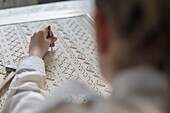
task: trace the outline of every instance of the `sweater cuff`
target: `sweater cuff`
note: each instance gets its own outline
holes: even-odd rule
[[[44,76],[45,74],[45,66],[44,62],[40,57],[32,56],[27,56],[20,58],[17,68],[17,72],[18,71],[22,69],[31,69],[41,72]]]

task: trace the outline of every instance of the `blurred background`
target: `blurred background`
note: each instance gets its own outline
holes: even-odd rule
[[[0,0],[0,9],[12,8],[17,7],[26,6],[40,4],[48,3],[55,2],[66,1],[70,1],[68,0]]]
[[[27,22],[31,21],[35,21],[58,18],[61,17],[65,17],[82,14],[89,14],[92,18],[92,16],[94,12],[94,0],[0,0],[0,25],[10,24],[15,23]]]

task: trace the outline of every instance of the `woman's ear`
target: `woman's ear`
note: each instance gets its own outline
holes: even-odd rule
[[[102,11],[98,9],[96,9],[95,19],[96,29],[96,38],[98,49],[99,52],[101,53],[105,53],[107,51],[108,47],[109,35],[109,31],[108,22],[106,14]]]

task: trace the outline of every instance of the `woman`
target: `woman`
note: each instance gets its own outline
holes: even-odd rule
[[[67,104],[60,103],[57,99],[59,97],[52,97],[53,101],[58,101],[58,103],[53,104],[52,100],[46,100],[43,91],[45,80],[45,74],[44,63],[42,59],[47,51],[50,44],[53,40],[46,39],[48,30],[46,29],[35,34],[31,39],[29,57],[25,57],[20,60],[16,75],[10,86],[10,94],[6,102],[6,104],[2,112],[5,113],[39,113],[78,112],[101,112],[131,113],[169,113],[170,101],[169,83],[170,69],[170,55],[169,20],[169,0],[106,0],[96,0],[96,12],[95,17],[97,38],[96,39],[98,47],[98,53],[102,74],[113,87],[112,100],[96,100],[92,99],[85,105],[80,106],[67,103]]]

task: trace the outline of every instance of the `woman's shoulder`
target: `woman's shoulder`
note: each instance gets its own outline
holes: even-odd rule
[[[125,72],[120,73],[119,78],[116,80],[115,81],[113,85],[113,90],[112,97],[115,99],[119,99],[124,101],[125,102],[131,103],[131,105],[137,105],[141,107],[147,108],[149,107],[147,106],[151,106],[149,108],[153,108],[152,106],[158,106],[154,108],[158,108],[160,108],[165,110],[167,109],[168,110],[170,106],[170,93],[169,82],[167,77],[166,74],[151,66],[145,66],[140,66],[129,69],[124,71]],[[152,112],[155,113],[157,112]]]

